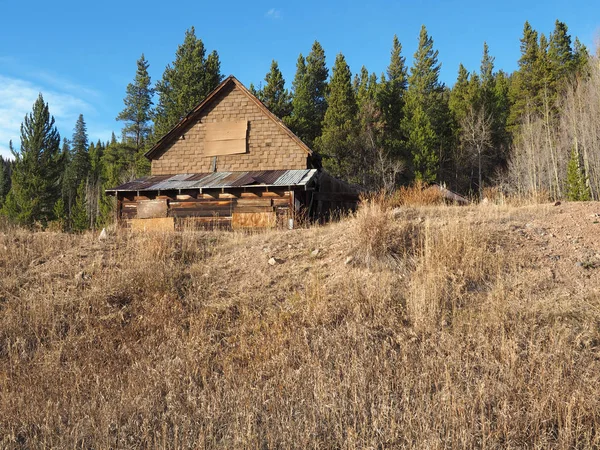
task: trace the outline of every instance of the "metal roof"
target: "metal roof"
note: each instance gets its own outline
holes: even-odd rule
[[[318,169],[305,169],[303,170],[276,170],[241,172],[221,172],[190,174],[163,175],[147,176],[125,183],[117,187],[105,190],[108,193],[139,191],[158,191],[196,189],[233,188],[253,187],[257,186],[270,187],[306,186],[314,179]]]

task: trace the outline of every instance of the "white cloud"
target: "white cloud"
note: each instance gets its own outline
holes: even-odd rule
[[[281,10],[275,9],[276,8],[271,8],[265,13],[265,17],[276,20],[276,19],[280,19],[282,17]]]
[[[53,88],[48,88],[27,80],[0,75],[0,155],[9,156],[8,144],[11,139],[15,148],[20,146],[20,126],[26,114],[31,112],[32,107],[40,92],[49,106],[50,113],[55,117],[57,127],[62,134],[69,137],[79,114],[91,113],[95,110],[89,103],[78,96],[68,93],[73,89],[73,85],[66,85],[60,86],[59,80],[54,79]],[[92,90],[84,92],[87,96]]]
[[[38,71],[33,75],[43,83],[60,90],[60,91],[78,95],[87,98],[92,98],[97,99],[101,97],[101,93],[88,87],[80,85],[71,81],[51,73]]]

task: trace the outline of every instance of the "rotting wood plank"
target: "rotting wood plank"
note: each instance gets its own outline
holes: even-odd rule
[[[270,191],[248,192],[242,192],[240,195],[241,198],[268,198],[281,197],[288,196],[289,192],[279,190],[277,191]]]
[[[225,209],[221,210],[211,209],[202,210],[198,209],[192,209],[186,208],[184,209],[174,209],[169,212],[169,216],[181,218],[188,217],[217,217],[224,218],[231,217],[232,213],[231,209]]]
[[[289,206],[289,201],[290,203],[289,197],[285,198],[280,198],[282,199],[276,198],[272,199],[272,205],[276,207],[279,206]]]
[[[232,217],[186,217],[184,218],[179,218],[176,220],[183,221],[189,221],[194,222],[203,225],[209,225],[212,227],[221,227],[225,226],[226,227],[231,226],[232,221]]]
[[[227,211],[220,213],[216,211],[212,210],[204,210],[206,211],[198,210],[170,210],[170,216],[179,218],[192,217],[222,218],[231,218],[231,212]]]
[[[168,203],[166,199],[157,199],[153,200],[143,200],[138,202],[137,214],[137,218],[140,219],[163,218],[167,217]]]
[[[273,212],[273,207],[269,206],[241,206],[243,207],[238,207],[234,208],[234,212],[237,213],[262,213]]]
[[[221,207],[230,206],[234,204],[231,200],[197,200],[192,199],[184,201],[173,201],[168,205],[172,208],[200,208]]]
[[[276,226],[276,222],[277,220],[275,212],[242,213],[234,212],[232,216],[232,229],[255,228],[271,228]]]
[[[273,200],[270,198],[243,198],[239,199],[235,202],[238,207],[243,206],[271,206]]]

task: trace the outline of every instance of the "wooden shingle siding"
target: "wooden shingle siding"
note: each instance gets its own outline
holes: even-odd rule
[[[167,144],[164,150],[152,160],[152,175],[159,175],[185,173],[202,173],[211,171],[214,156],[205,154],[204,147],[207,123],[248,121],[247,153],[217,156],[216,171],[285,170],[307,168],[307,152],[259,108],[239,87],[232,83],[220,92],[185,131],[183,135]]]

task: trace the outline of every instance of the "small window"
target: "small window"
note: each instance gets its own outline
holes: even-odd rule
[[[248,121],[237,121],[233,122],[205,123],[205,130],[204,155],[209,156],[213,156],[245,153]]]

